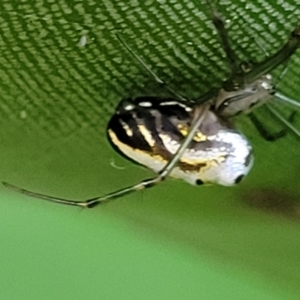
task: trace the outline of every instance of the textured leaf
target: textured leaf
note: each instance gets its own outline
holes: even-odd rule
[[[211,12],[204,0],[114,1],[28,1],[16,2],[1,0],[0,50],[1,179],[32,190],[72,199],[82,199],[110,192],[151,176],[151,172],[140,168],[118,156],[107,143],[105,126],[120,99],[127,96],[150,95],[168,95],[124,48],[114,35],[119,32],[125,41],[151,66],[156,73],[180,93],[193,98],[220,84],[228,75],[229,69],[210,18]],[[29,244],[23,252],[14,243],[23,238],[22,244],[32,243],[37,258],[42,260],[44,251],[52,257],[51,247],[82,247],[71,253],[70,263],[77,264],[77,254],[88,255],[89,265],[103,266],[90,259],[111,238],[100,234],[107,215],[120,220],[145,240],[152,241],[151,236],[157,236],[168,250],[170,243],[185,248],[187,258],[192,253],[197,264],[206,260],[211,267],[217,265],[230,279],[245,276],[237,283],[243,286],[246,277],[253,290],[265,290],[272,300],[277,292],[285,299],[299,296],[300,265],[299,200],[299,178],[300,174],[299,143],[294,137],[288,136],[274,143],[268,143],[261,138],[245,116],[237,124],[254,146],[256,160],[252,173],[236,188],[210,187],[193,187],[179,181],[170,180],[155,188],[143,193],[137,193],[108,205],[78,215],[76,209],[60,207],[17,195],[22,201],[7,200],[13,193],[2,189],[6,196],[1,202],[3,227],[12,229],[3,239],[3,264],[14,274],[8,263],[11,253],[17,253],[18,270],[24,268],[26,259],[35,260],[30,255],[32,249]],[[220,1],[216,3],[221,14],[228,20],[227,27],[235,49],[242,59],[259,61],[265,58],[265,52],[272,54],[283,44],[300,19],[300,2],[294,0],[278,1]],[[300,50],[290,60],[283,78],[279,78],[284,66],[274,72],[276,87],[291,97],[299,98]],[[122,255],[122,243],[130,236],[134,244],[139,242],[125,231],[123,236],[118,234],[113,238],[120,239],[120,251],[113,254],[125,260],[133,259]],[[78,231],[69,228],[65,237],[59,230],[64,226],[72,226],[79,220],[85,231],[74,225]],[[226,291],[226,275],[223,275],[222,290],[230,293],[236,284],[229,284]],[[197,278],[206,274],[201,268],[190,273]],[[91,277],[96,282],[102,270],[92,270]],[[211,295],[219,284],[214,277],[210,282],[214,286],[210,289]],[[48,242],[41,236],[49,230],[51,237]],[[55,270],[52,277],[44,277],[54,286]],[[95,228],[99,228],[99,237],[94,236]],[[57,269],[65,268],[63,259]],[[140,270],[148,269],[140,262]],[[68,245],[63,244],[69,239],[73,241]],[[188,274],[183,282],[190,282]],[[66,273],[68,283],[72,276]],[[157,257],[151,255],[154,264]],[[116,268],[113,262],[108,267]],[[300,125],[298,116],[295,123]],[[73,211],[76,219],[72,221]]]

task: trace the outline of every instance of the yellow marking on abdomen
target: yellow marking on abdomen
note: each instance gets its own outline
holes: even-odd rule
[[[133,135],[133,133],[131,129],[128,125],[128,124],[124,122],[121,120],[120,121],[123,128],[126,132],[127,136],[128,136],[132,137]]]
[[[193,138],[193,139],[195,142],[199,142],[206,141],[207,140],[207,136],[202,133],[199,131],[197,131]],[[178,124],[177,127],[181,134],[185,137],[187,136],[189,132],[189,128],[186,126],[181,125],[183,124]]]
[[[143,125],[138,125],[138,128],[140,132],[143,136],[144,138],[147,142],[149,146],[153,148],[155,145],[155,141],[152,136],[149,130]]]

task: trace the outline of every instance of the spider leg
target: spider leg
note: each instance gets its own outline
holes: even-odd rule
[[[116,34],[116,36],[118,39],[131,54],[148,72],[155,80],[157,83],[164,87],[172,94],[178,99],[185,102],[191,102],[191,100],[185,97],[177,92],[168,85],[168,84],[155,74],[153,70],[136,54],[133,50],[122,38],[120,34]]]
[[[180,159],[186,149],[192,140],[201,123],[202,123],[209,108],[208,104],[195,107],[194,116],[191,123],[190,130],[188,134],[172,158],[160,172],[157,176],[149,179],[144,180],[135,185],[130,186],[111,193],[103,196],[96,197],[89,199],[81,201],[70,200],[62,198],[54,197],[47,195],[31,191],[18,187],[6,182],[2,182],[4,186],[13,190],[20,193],[24,194],[28,196],[37,198],[65,205],[76,206],[84,208],[92,208],[100,204],[109,202],[120,197],[131,193],[137,191],[152,187],[156,185],[165,180]]]
[[[280,65],[288,61],[291,56],[300,46],[300,24],[297,25],[293,31],[292,31],[288,40],[276,53],[268,57],[263,61],[259,63],[252,64],[248,67],[246,62],[241,62],[233,50],[230,44],[230,40],[225,29],[224,22],[218,13],[214,5],[208,0],[207,1],[208,5],[210,6],[213,13],[213,22],[218,32],[221,41],[222,47],[224,51],[231,66],[231,70],[232,74],[230,79],[226,82],[236,84],[234,83],[240,84],[252,82],[264,75],[267,74]],[[244,70],[245,67],[249,70]]]
[[[228,36],[227,32],[225,28],[225,23],[223,19],[219,13],[218,12],[215,6],[211,1],[207,0],[207,3],[210,8],[212,12],[212,20],[215,27],[218,33],[220,39],[221,45],[224,51],[231,68],[232,76],[234,76],[241,71],[240,66],[241,61],[240,60],[234,51],[231,46],[230,40]]]
[[[280,65],[288,61],[291,56],[300,46],[300,24],[292,32],[288,40],[276,53],[272,55],[267,57],[264,61],[255,64],[249,72],[244,74],[244,78],[245,82],[251,82],[266,74],[267,74]]]
[[[297,108],[298,110],[300,107],[300,102],[297,101],[285,95],[280,93],[281,92],[275,92],[274,96],[275,98],[275,100],[282,102],[280,103],[288,104]]]
[[[266,104],[267,109],[268,109],[273,116],[286,126],[287,129],[292,133],[299,139],[300,139],[300,132],[296,127],[292,125],[292,123],[281,115],[275,108],[268,104]]]

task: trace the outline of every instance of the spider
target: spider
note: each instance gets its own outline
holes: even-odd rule
[[[253,108],[264,104],[274,116],[299,138],[300,133],[293,125],[268,103],[274,97],[300,107],[299,103],[286,97],[275,90],[270,72],[281,64],[287,62],[300,45],[300,26],[296,27],[292,32],[287,42],[273,55],[265,58],[262,62],[256,63],[241,61],[232,49],[225,27],[224,22],[213,5],[208,2],[213,13],[212,19],[219,36],[221,44],[230,66],[230,77],[219,87],[213,88],[198,99],[194,100],[186,98],[175,91],[154,73],[151,69],[126,43],[118,33],[117,38],[139,63],[147,70],[157,83],[163,86],[173,95],[169,98],[147,97],[128,98],[121,101],[109,122],[107,128],[108,139],[114,148],[126,157],[137,163],[147,167],[158,173],[155,177],[141,181],[137,184],[121,189],[106,195],[81,201],[76,201],[45,195],[17,187],[3,181],[5,186],[26,195],[62,204],[90,208],[113,200],[130,193],[152,187],[163,181],[169,176],[182,179],[191,184],[200,185],[207,183],[213,183],[228,186],[239,183],[249,172],[253,164],[252,147],[245,137],[233,127],[230,119],[240,113],[249,113],[251,120],[256,126],[264,137],[271,140],[282,136],[282,132],[272,135],[267,134],[262,125],[252,113]]]

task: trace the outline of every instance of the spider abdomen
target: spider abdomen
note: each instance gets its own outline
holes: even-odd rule
[[[187,135],[193,119],[193,107],[173,99],[167,99],[152,97],[140,97],[133,99],[129,98],[121,101],[108,125],[107,131],[110,142],[121,154],[135,162],[151,169],[157,173],[161,171],[174,155]],[[226,185],[232,185],[240,181],[249,171],[252,165],[252,149],[245,137],[231,127],[228,121],[218,117],[213,111],[208,110],[192,141],[186,149],[169,176],[182,179],[192,184],[211,183]]]

